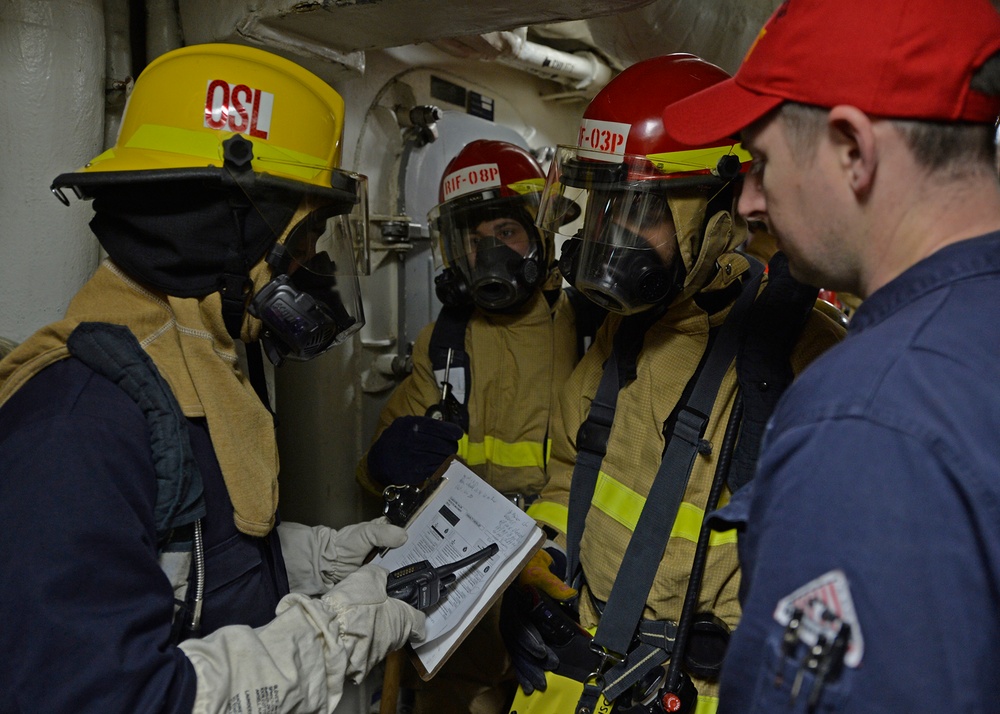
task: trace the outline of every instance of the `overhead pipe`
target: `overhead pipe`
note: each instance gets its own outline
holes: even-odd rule
[[[593,53],[583,51],[575,53],[564,52],[526,39],[527,28],[495,33],[501,42],[500,53],[495,59],[499,63],[518,68],[571,87],[576,90],[595,94],[609,82],[613,74],[613,70]]]
[[[478,35],[447,38],[431,42],[434,46],[455,56],[497,62],[557,82],[572,89],[567,92],[561,92],[551,98],[591,98],[609,82],[614,71],[594,53],[585,51],[569,53],[527,40],[527,27],[522,27],[514,30],[494,32]]]
[[[365,51],[340,52],[324,44],[298,34],[268,25],[256,15],[251,15],[236,28],[237,33],[254,44],[269,49],[277,49],[302,57],[316,58],[363,75],[365,68]]]

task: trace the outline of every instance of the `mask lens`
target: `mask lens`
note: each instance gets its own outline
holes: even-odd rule
[[[505,310],[523,303],[534,291],[547,269],[545,250],[534,222],[537,209],[538,193],[532,192],[520,196],[496,197],[486,200],[457,199],[437,206],[428,214],[432,232],[436,236],[446,265],[454,271],[466,285],[474,301],[486,310]]]
[[[363,326],[364,320],[359,288],[350,238],[350,214],[339,214],[325,218],[321,215],[309,216],[301,225],[305,239],[302,245],[306,250],[298,252],[289,249],[293,259],[288,271],[292,285],[311,296],[328,311],[335,325],[335,329],[330,346],[339,344]]]
[[[673,269],[677,254],[675,231],[666,197],[658,194],[629,188],[621,190],[594,190],[589,198],[575,285],[593,301],[611,311],[626,314],[642,311],[666,299],[674,287]]]
[[[589,204],[584,235],[589,236],[595,241],[640,249],[656,249],[675,240],[675,230],[667,199],[663,195],[633,190],[617,191],[594,191]]]

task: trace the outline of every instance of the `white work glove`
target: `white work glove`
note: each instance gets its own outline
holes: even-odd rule
[[[336,530],[323,526],[310,527],[301,524],[282,522],[277,528],[291,592],[316,595],[326,592],[330,587],[358,569],[374,548],[397,547],[406,542],[407,535],[405,530],[388,522],[386,518],[382,517],[373,520],[352,525]]]
[[[385,594],[387,570],[374,565],[366,565],[340,583],[319,600],[299,594],[286,595],[277,606],[275,619],[263,627],[226,626],[203,638],[184,641],[180,646],[194,666],[198,683],[193,714],[221,714],[232,711],[265,711],[275,714],[333,712],[342,697],[345,678],[357,683],[392,650],[401,648],[407,641],[420,642],[425,636],[425,616],[408,605]]]
[[[340,627],[339,636],[348,653],[347,677],[359,684],[366,674],[390,652],[401,648],[408,641],[418,643],[423,641],[425,634],[425,615],[404,602],[386,596],[387,569],[369,563],[346,578],[322,598],[322,602],[334,613]]]

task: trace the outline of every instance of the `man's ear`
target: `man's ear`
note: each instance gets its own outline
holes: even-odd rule
[[[847,105],[837,105],[828,112],[828,125],[831,141],[837,154],[837,159],[852,190],[859,196],[866,195],[870,189],[874,178],[878,155],[873,120],[866,114],[855,107]]]

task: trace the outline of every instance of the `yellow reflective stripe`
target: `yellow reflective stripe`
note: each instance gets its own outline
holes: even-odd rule
[[[551,525],[563,533],[566,533],[568,526],[568,508],[560,504],[549,502],[534,502],[527,510],[527,515],[534,519]]]
[[[115,151],[112,149],[108,149],[92,159],[87,166],[92,166],[115,157]]]
[[[220,165],[223,159],[220,136],[217,132],[197,131],[174,127],[151,125],[147,124],[138,128],[130,138],[124,148],[136,150],[154,150],[200,157]]]
[[[222,165],[222,149],[219,132],[202,131],[148,124],[138,128],[126,144],[127,149],[162,151],[193,157],[202,157],[217,166]],[[254,164],[265,163],[280,164],[280,172],[308,179],[313,179],[330,168],[323,159],[279,147],[260,141],[253,141]],[[92,163],[103,158],[104,153]]]
[[[528,442],[507,443],[490,436],[485,437],[484,442],[470,442],[466,434],[459,441],[458,454],[469,466],[480,465],[488,462],[499,466],[515,468],[531,467],[544,468],[545,460],[543,445],[538,443]]]
[[[610,477],[602,471],[599,475],[592,502],[593,506],[604,512],[633,532],[645,502],[645,498],[623,484]]]
[[[736,544],[738,540],[738,534],[737,529],[733,528],[725,531],[712,530],[710,535],[709,544],[710,546],[714,546],[726,544]]]
[[[738,143],[728,147],[716,147],[678,151],[647,155],[647,159],[659,170],[668,173],[702,170],[714,170],[717,166],[719,159],[723,156],[731,154],[736,156],[742,161],[751,161],[752,157]]]
[[[545,182],[545,178],[531,178],[512,183],[507,185],[509,189],[521,195],[534,192],[538,192],[543,189]]]
[[[718,697],[713,697],[702,695],[698,695],[698,699],[694,714],[714,714],[717,712],[719,701]]]
[[[603,472],[600,472],[591,504],[633,532],[637,523],[646,499],[636,492]],[[697,543],[704,515],[704,510],[688,502],[682,502],[671,531],[671,537],[682,538]],[[735,529],[720,532],[712,531],[709,542],[710,546],[735,543],[737,536]]]

